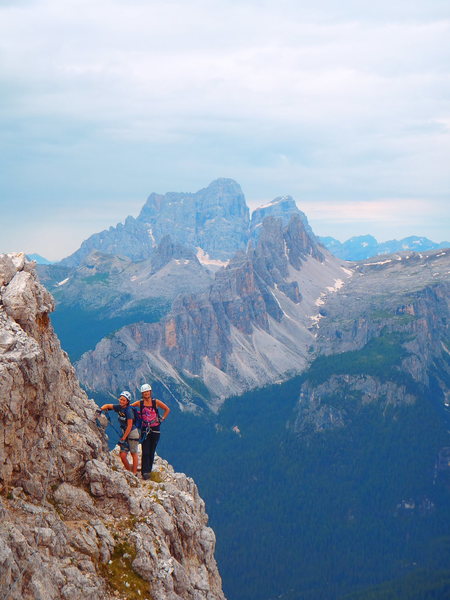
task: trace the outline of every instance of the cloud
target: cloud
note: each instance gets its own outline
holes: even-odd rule
[[[130,196],[141,202],[151,190],[196,190],[221,174],[238,179],[252,204],[286,192],[313,205],[329,206],[330,198],[343,202],[374,202],[376,198],[427,198],[429,203],[448,195],[450,65],[449,60],[450,17],[447,2],[419,0],[375,3],[320,1],[306,8],[294,0],[226,0],[129,0],[100,0],[94,3],[83,0],[39,0],[27,2],[0,2],[0,82],[2,94],[0,150],[6,170],[0,189],[3,198],[53,204],[76,201],[78,206],[107,206],[108,201],[123,198],[124,208]]]

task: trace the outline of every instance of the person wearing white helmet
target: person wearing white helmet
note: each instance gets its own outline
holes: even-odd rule
[[[119,424],[122,432],[122,435],[119,441],[120,452],[119,455],[123,464],[126,469],[136,475],[138,466],[138,447],[140,435],[135,423],[134,412],[130,404],[132,398],[129,391],[122,391],[119,397],[119,404],[105,404],[101,406],[101,410],[114,410],[118,415]],[[131,466],[128,460],[128,452],[131,452],[132,464]]]
[[[141,423],[142,464],[141,470],[143,479],[149,479],[151,474],[154,458],[156,448],[160,438],[160,423],[165,420],[170,412],[170,408],[160,400],[152,397],[152,388],[150,384],[146,383],[140,387],[141,396],[141,400],[135,402],[130,406],[138,406],[140,415]],[[161,408],[164,412],[162,417],[159,416],[158,408]]]

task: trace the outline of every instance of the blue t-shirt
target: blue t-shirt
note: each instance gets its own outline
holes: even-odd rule
[[[113,410],[118,414],[118,418],[121,429],[124,431],[126,430],[128,423],[127,424],[128,419],[132,419],[133,425],[131,431],[136,428],[134,418],[134,412],[132,407],[130,406],[123,407],[119,405],[113,405]]]

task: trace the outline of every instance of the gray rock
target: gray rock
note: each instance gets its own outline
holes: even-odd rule
[[[62,352],[46,315],[53,303],[37,280],[32,267],[20,256],[0,257],[0,276],[6,284],[1,288],[0,307],[0,339],[14,338],[13,345],[0,355],[0,482],[0,587],[3,596],[9,600],[77,600],[81,599],[106,600],[121,597],[113,570],[108,570],[109,561],[128,560],[134,577],[129,581],[153,599],[194,598],[198,591],[198,581],[208,579],[213,600],[224,600],[220,578],[212,552],[198,541],[207,519],[202,502],[192,481],[177,473],[158,457],[155,464],[169,488],[151,482],[145,483],[124,470],[116,454],[109,454],[103,433],[95,424],[96,405],[81,390],[66,354]],[[172,566],[174,548],[181,567],[176,573]],[[164,514],[164,524],[149,516],[161,510]],[[183,590],[183,596],[177,596],[175,588]]]

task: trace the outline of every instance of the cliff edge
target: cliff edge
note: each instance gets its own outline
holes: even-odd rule
[[[48,315],[53,309],[53,298],[36,280],[33,263],[28,262],[23,254],[0,255],[0,442],[0,600],[104,599],[201,600],[224,600],[220,578],[214,557],[215,533],[208,527],[204,504],[192,479],[175,472],[167,462],[157,458],[155,481],[143,482],[121,468],[114,455],[108,452],[103,429],[96,417],[96,406],[80,388],[73,369],[52,328]]]

